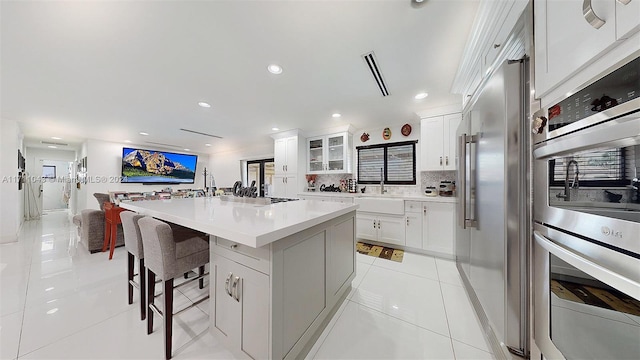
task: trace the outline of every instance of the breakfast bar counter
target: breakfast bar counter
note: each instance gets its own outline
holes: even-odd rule
[[[241,358],[293,359],[305,356],[351,289],[351,282],[355,276],[355,216],[358,205],[307,200],[302,200],[266,205],[226,201],[215,198],[172,199],[121,203],[121,207],[210,234],[211,260],[210,258],[211,332]]]

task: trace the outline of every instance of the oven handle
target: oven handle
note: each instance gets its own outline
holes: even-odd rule
[[[570,250],[555,243],[550,239],[546,237],[536,230],[534,233],[534,237],[537,243],[549,252],[582,271],[640,301],[640,283],[639,283],[606,268]]]

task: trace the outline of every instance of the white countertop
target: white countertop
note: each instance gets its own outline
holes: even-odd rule
[[[249,246],[254,247],[260,247],[357,209],[358,205],[333,202],[324,202],[300,200],[267,205],[260,205],[237,202],[222,201],[218,198],[182,198],[163,200],[153,200],[130,202],[121,202],[120,206],[126,209],[174,223]]]
[[[416,201],[428,201],[432,202],[453,203],[457,202],[455,197],[428,196],[424,195],[416,195],[384,194],[384,195],[372,193],[358,193],[336,192],[303,192],[298,194],[299,197],[310,197],[314,196],[321,197],[349,197],[354,198],[365,197],[396,198],[400,198],[405,200]]]

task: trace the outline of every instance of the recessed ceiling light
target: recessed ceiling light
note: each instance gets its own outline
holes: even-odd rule
[[[417,94],[413,97],[417,100],[420,100],[426,98],[428,95],[428,93],[422,92]]]
[[[53,149],[57,148],[57,146],[51,145],[49,145],[48,148],[52,148]]]
[[[336,113],[332,114],[332,117],[335,118],[340,118],[341,116],[341,114],[339,113]]]
[[[140,132],[139,134],[144,136],[148,136],[149,134],[145,132]]]
[[[277,131],[280,129],[276,127],[273,127],[272,129],[273,131]]]
[[[127,143],[131,143],[131,140],[126,140],[123,142]]]
[[[57,137],[53,136],[52,138],[51,136],[51,139],[58,140],[62,140],[62,138],[61,137]]]
[[[204,145],[208,147],[209,147],[212,145],[208,143],[206,144]]]
[[[201,107],[205,108],[209,108],[212,106],[208,103],[204,102],[200,102],[197,104]]]
[[[186,148],[185,147],[184,151],[190,151],[190,149]]]
[[[268,71],[273,74],[281,74],[283,70],[282,67],[276,64],[270,64],[268,67]]]

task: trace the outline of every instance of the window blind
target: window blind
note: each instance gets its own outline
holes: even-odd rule
[[[358,153],[358,183],[363,184],[379,184],[381,180],[381,172],[384,179],[385,184],[400,185],[416,185],[416,164],[415,147],[416,141],[405,142],[357,147]]]

